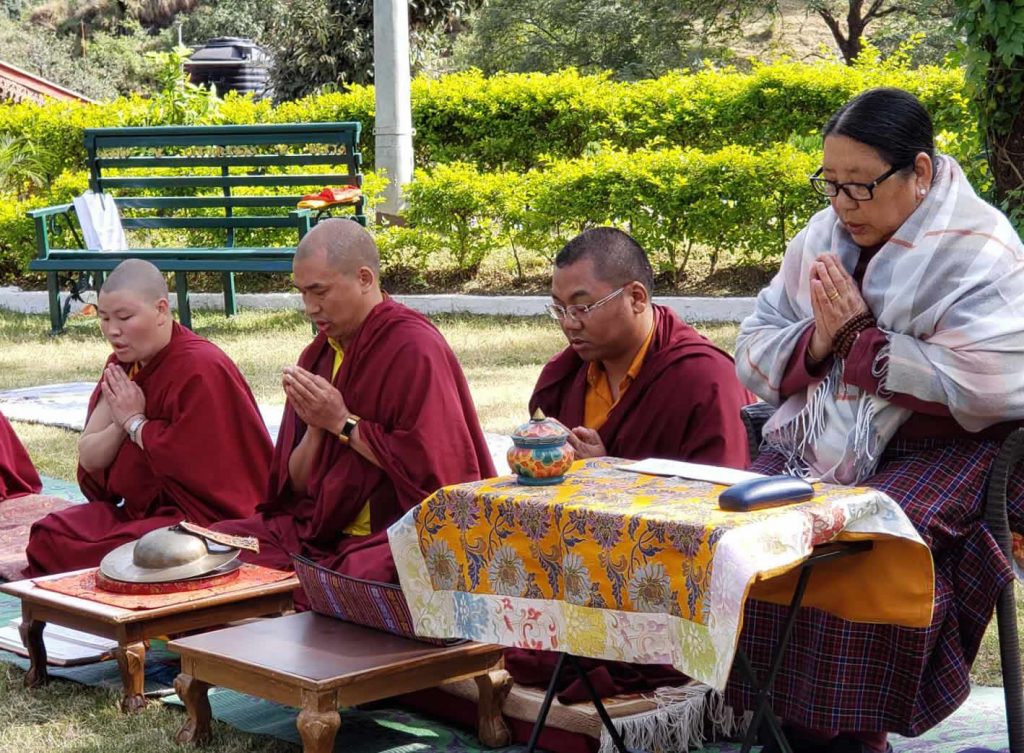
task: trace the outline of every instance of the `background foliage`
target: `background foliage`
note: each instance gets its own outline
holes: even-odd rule
[[[510,279],[523,281],[537,274],[568,237],[591,225],[610,223],[630,229],[648,249],[668,285],[684,279],[699,258],[702,269],[714,271],[724,254],[743,263],[772,265],[781,256],[787,241],[822,203],[805,184],[820,157],[819,129],[831,112],[857,92],[873,85],[898,85],[915,92],[934,114],[942,149],[960,160],[977,186],[986,186],[987,167],[960,70],[933,66],[909,70],[900,56],[884,59],[871,47],[857,66],[781,62],[747,71],[704,69],[692,74],[670,73],[658,79],[625,82],[569,70],[553,74],[504,74],[486,78],[479,70],[414,82],[413,101],[418,167],[408,193],[410,227],[378,229],[386,270],[412,287],[423,284],[429,270],[446,269],[449,283],[462,284],[497,263]],[[363,122],[368,194],[378,194],[386,178],[372,173],[373,88],[367,85],[279,104],[233,95],[221,99],[181,81],[175,52],[155,60],[161,88],[153,98],[130,96],[107,105],[60,104],[0,106],[0,182],[9,199],[0,204],[0,275],[17,276],[33,253],[32,229],[23,212],[32,207],[68,201],[86,186],[82,132],[85,127],[174,123],[238,123],[357,120]],[[211,245],[217,240],[197,232],[181,239],[187,245]]]

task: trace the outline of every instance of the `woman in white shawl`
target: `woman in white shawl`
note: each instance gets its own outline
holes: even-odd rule
[[[889,750],[886,732],[917,735],[938,723],[963,702],[969,691],[969,671],[1000,590],[1012,577],[1011,569],[981,521],[984,484],[999,442],[1024,419],[1024,248],[1007,218],[976,195],[955,160],[934,152],[931,118],[915,97],[898,89],[877,89],[863,93],[839,109],[825,126],[822,168],[810,178],[813,188],[831,200],[789,244],[779,273],[758,296],[755,312],[742,323],[735,357],[740,378],[748,388],[778,408],[765,427],[765,445],[754,469],[772,473],[793,472],[882,489],[900,504],[933,551],[936,575],[935,619],[927,630],[849,623],[816,610],[803,610],[775,686],[774,703],[796,751],[873,753]],[[765,656],[757,647],[776,640],[784,609],[752,600],[748,605],[743,642],[750,656]],[[1015,475],[1010,488],[1011,527],[1021,531],[1022,477]],[[733,704],[752,709],[750,689],[737,681],[730,689]]]

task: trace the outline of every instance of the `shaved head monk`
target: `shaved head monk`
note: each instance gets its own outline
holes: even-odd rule
[[[78,482],[90,502],[48,515],[33,526],[27,550],[29,577],[98,565],[105,553],[154,529],[186,520],[205,526],[251,514],[264,495],[273,445],[248,384],[231,359],[213,344],[174,322],[170,314],[166,281],[157,268],[144,260],[130,259],[121,263],[104,282],[98,297],[99,328],[114,349],[90,401],[86,425],[79,442]]]
[[[253,518],[217,525],[218,530],[260,538],[260,554],[243,553],[243,559],[276,568],[291,568],[290,554],[300,554],[347,575],[385,582],[398,582],[385,529],[439,487],[494,476],[494,469],[462,369],[442,335],[426,318],[389,298],[379,287],[379,256],[373,238],[358,224],[345,218],[320,222],[299,244],[293,263],[294,283],[318,332],[295,366],[285,368],[282,382],[287,401],[272,465],[268,498]]]
[[[42,486],[40,478],[25,448],[15,433],[13,428],[4,415],[0,412],[0,501],[32,494],[40,493]]]
[[[549,314],[559,322],[569,344],[543,368],[530,401],[531,412],[538,408],[573,429],[570,439],[579,457],[613,456],[634,459],[656,457],[744,468],[749,460],[747,437],[739,409],[755,400],[738,381],[732,359],[663,306],[652,303],[653,272],[643,249],[631,236],[615,228],[603,227],[586,231],[569,242],[555,258]]]

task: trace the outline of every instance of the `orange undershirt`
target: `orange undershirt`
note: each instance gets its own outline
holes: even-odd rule
[[[607,373],[599,361],[591,362],[588,367],[587,376],[587,387],[585,395],[585,404],[584,425],[596,431],[600,429],[607,420],[611,411],[635,380],[641,369],[654,334],[654,323],[618,387],[619,393],[618,399],[614,399]]]
[[[360,511],[356,518],[353,522],[343,529],[343,533],[354,536],[366,536],[372,534],[370,518],[370,506],[367,502]],[[332,338],[328,337],[328,343],[335,352],[332,368],[332,382],[334,381],[341,366],[344,358],[344,353],[340,344]]]

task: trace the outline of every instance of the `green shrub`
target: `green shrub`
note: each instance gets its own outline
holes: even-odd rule
[[[963,92],[963,73],[957,68],[925,67],[909,71],[879,63],[866,68],[827,63],[811,65],[785,61],[761,66],[748,74],[730,70],[670,74],[657,79],[631,83],[615,82],[603,76],[584,76],[571,70],[553,74],[505,74],[487,78],[475,70],[434,79],[414,79],[412,96],[417,162],[421,166],[460,161],[486,169],[526,171],[549,160],[581,157],[606,143],[621,149],[688,147],[712,151],[731,143],[760,148],[817,133],[831,113],[858,91],[875,86],[888,85],[904,87],[918,95],[933,114],[937,130],[958,134],[962,151],[954,156],[974,158],[982,152],[975,124]],[[98,106],[63,104],[0,106],[0,131],[28,137],[53,156],[59,169],[83,168],[82,129],[91,126],[144,125],[159,119],[150,102],[134,97]],[[345,92],[312,96],[276,106],[229,94],[215,111],[179,115],[195,122],[242,123],[356,120],[363,124],[362,149],[367,170],[373,167],[374,88],[356,85]]]
[[[718,253],[726,249],[745,260],[756,262],[781,258],[790,237],[824,204],[806,183],[820,158],[786,145],[763,151],[732,145],[714,152],[685,149],[604,152],[585,158],[553,162],[544,169],[526,173],[482,173],[464,162],[419,173],[408,187],[408,218],[417,232],[420,252],[437,260],[443,252],[449,253],[457,270],[466,275],[473,275],[486,255],[501,247],[513,251],[522,277],[521,253],[551,258],[568,239],[590,226],[612,224],[628,230],[645,246],[658,270],[678,276],[684,273],[689,254],[695,248],[710,254],[713,266]]]

